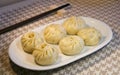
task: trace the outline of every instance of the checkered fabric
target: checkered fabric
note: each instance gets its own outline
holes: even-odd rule
[[[4,10],[2,7],[0,10],[3,10],[1,11],[0,12],[0,29],[4,28],[31,17],[46,11],[49,9],[49,6],[54,4],[59,6],[60,5],[67,3],[69,3],[73,6],[72,7],[67,9],[67,14],[60,16],[54,14],[47,17],[39,20],[35,22],[31,23],[27,25],[1,35],[0,36],[0,75],[120,75],[120,0],[26,0],[19,3],[12,5],[4,7]],[[56,69],[45,71],[34,71],[26,69],[23,68],[18,66],[9,59],[8,53],[8,49],[11,42],[16,38],[22,34],[28,31],[40,26],[41,25],[62,19],[73,15],[78,16],[85,16],[95,18],[104,22],[108,24],[111,28],[113,32],[113,37],[110,43],[98,51],[90,55],[72,63],[62,67]]]

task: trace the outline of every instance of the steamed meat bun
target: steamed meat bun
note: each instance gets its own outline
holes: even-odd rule
[[[24,51],[30,53],[32,53],[35,48],[40,44],[44,41],[43,40],[37,32],[36,32],[30,31],[32,32],[28,32],[24,34],[21,38],[21,43]]]
[[[84,39],[85,45],[91,46],[96,45],[99,43],[101,35],[100,32],[95,29],[96,28],[91,27],[87,27],[87,28],[80,29],[78,33],[76,34],[79,36]]]
[[[82,18],[73,16],[64,21],[63,25],[66,30],[68,34],[77,34],[78,30],[84,27],[85,27],[85,22]]]
[[[63,54],[68,55],[74,55],[80,53],[80,52],[83,48],[84,47],[84,43],[83,39],[78,36],[72,35],[73,36],[68,36],[62,39],[59,44],[59,47]]]
[[[37,48],[39,49],[34,50],[32,55],[33,55],[36,63],[40,65],[48,65],[52,64],[56,62],[58,58],[58,53],[57,49],[53,46],[45,43],[43,43]]]
[[[66,36],[66,31],[65,33],[64,27],[63,29],[60,25],[54,24],[52,24],[48,26],[44,29],[44,37],[47,43],[54,44],[58,44],[61,39]]]

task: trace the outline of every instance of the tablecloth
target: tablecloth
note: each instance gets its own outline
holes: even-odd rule
[[[48,7],[52,5],[57,5],[59,6],[66,3],[70,3],[71,5],[71,7],[66,10],[68,12],[62,16],[57,15],[53,14],[48,16],[47,17],[34,22],[27,25],[8,32],[1,35],[0,36],[0,75],[120,75],[120,0],[25,0],[18,3],[7,6],[0,8],[0,29],[4,28],[31,17],[46,11],[50,8]],[[109,25],[111,27],[113,34],[113,36],[111,42],[104,47],[98,51],[90,55],[76,61],[65,66],[51,70],[45,71],[34,71],[26,69],[23,68],[18,66],[13,62],[9,59],[8,50],[10,43],[16,38],[22,34],[28,31],[38,27],[41,25],[43,25],[52,22],[68,17],[73,16],[71,15],[78,16],[82,16],[91,17],[102,21]]]

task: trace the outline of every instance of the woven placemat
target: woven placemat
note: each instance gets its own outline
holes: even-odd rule
[[[60,5],[67,3],[70,3],[72,6],[72,8],[68,9],[67,14],[63,15],[65,16],[51,15],[46,18],[41,19],[35,22],[20,28],[14,30],[4,34],[0,35],[0,75],[120,75],[120,9],[119,4],[120,6],[120,0],[26,0],[24,3],[24,1],[20,3],[13,5],[5,7],[3,7],[9,10],[2,11],[0,14],[0,29],[4,28],[11,25],[26,19],[43,12],[47,11],[49,8],[49,6],[54,4],[59,6]],[[110,43],[104,47],[100,50],[86,57],[67,65],[53,70],[43,71],[32,71],[18,66],[12,62],[9,58],[8,53],[8,49],[10,44],[14,39],[20,35],[41,25],[65,18],[73,15],[78,16],[85,16],[95,18],[104,22],[108,24],[111,28],[113,32],[113,37]]]

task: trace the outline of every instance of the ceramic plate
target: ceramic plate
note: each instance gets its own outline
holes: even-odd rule
[[[90,54],[95,52],[96,51],[100,50],[100,48],[101,48],[109,43],[112,38],[112,31],[110,27],[108,26],[110,25],[108,25],[103,22],[92,18],[86,17],[81,17],[85,20],[86,24],[92,27],[94,27],[101,32],[102,36],[100,43],[96,46],[85,46],[85,47],[81,52],[80,54],[72,56],[68,56],[64,55],[61,53],[60,52],[59,58],[57,62],[51,65],[47,66],[43,66],[37,65],[34,61],[34,59],[32,55],[25,52],[24,51],[22,48],[20,40],[21,38],[20,36],[17,38],[10,44],[9,49],[9,56],[12,61],[16,64],[24,68],[30,69],[33,70],[45,70],[54,69],[68,64],[75,61],[80,59]],[[64,19],[62,20],[61,20],[54,22],[51,23],[46,25],[39,25],[41,26],[37,28],[32,31],[40,32],[47,26],[54,23],[58,24],[62,24],[65,19]]]

